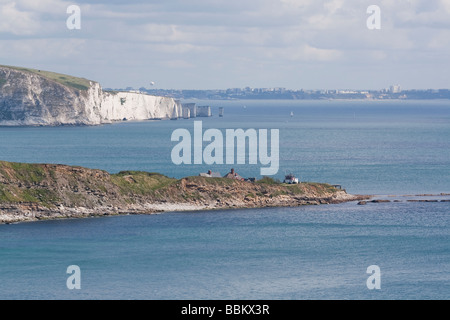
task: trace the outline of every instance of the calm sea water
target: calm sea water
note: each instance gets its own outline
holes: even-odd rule
[[[428,193],[450,193],[450,101],[391,102],[327,101],[208,101],[216,115],[218,107],[225,106],[225,118],[202,119],[204,128],[280,129],[280,171],[276,177],[282,179],[285,171],[292,171],[303,180],[342,184],[350,193],[371,194],[401,202],[358,206],[354,203],[326,206],[164,214],[148,216],[132,216],[0,225],[0,299],[308,299],[450,299],[450,202],[414,203],[405,200],[418,198],[401,196]],[[175,128],[193,129],[193,120],[126,123],[94,127],[26,128],[0,128],[0,159],[10,161],[73,164],[115,172],[128,169],[160,172],[178,178],[212,169],[225,175],[230,166],[174,166],[169,155],[174,144],[169,139]],[[66,286],[68,265],[79,265],[82,271],[82,290],[70,292]],[[381,290],[368,291],[366,268],[377,264],[381,269]],[[260,166],[233,165],[242,175],[259,177]],[[449,199],[449,196],[429,199]]]

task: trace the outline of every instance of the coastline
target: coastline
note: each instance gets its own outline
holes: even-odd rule
[[[358,195],[340,194],[332,199],[317,198],[305,199],[291,199],[298,202],[290,204],[284,202],[272,201],[260,206],[248,205],[241,206],[236,204],[224,205],[215,203],[205,204],[165,203],[149,203],[141,205],[131,205],[125,208],[117,207],[104,207],[92,208],[80,207],[72,208],[60,207],[56,209],[51,209],[27,204],[13,205],[8,205],[0,204],[0,224],[12,224],[26,222],[34,222],[46,220],[52,220],[75,219],[112,216],[161,214],[171,212],[184,212],[203,211],[226,210],[234,210],[256,208],[295,207],[309,205],[314,205],[337,204],[347,202],[354,202],[368,200],[372,196]],[[292,200],[286,198],[282,200]]]
[[[13,163],[0,161],[0,224],[45,220],[138,214],[150,214],[170,212],[277,207],[292,207],[306,205],[335,204],[344,202],[368,200],[372,196],[348,194],[345,190],[339,190],[328,184],[306,182],[295,185],[285,185],[268,178],[255,182],[243,181],[227,178],[189,177],[174,179],[155,173],[126,171],[111,175],[106,171],[61,165]]]

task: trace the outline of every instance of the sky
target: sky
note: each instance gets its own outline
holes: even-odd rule
[[[105,88],[145,87],[167,89],[218,89],[252,87],[257,88],[284,87],[290,89],[382,89],[398,83],[404,89],[431,89],[450,88],[450,0],[206,0],[132,0],[124,1],[0,0],[0,64],[27,67],[63,73],[98,81]],[[380,8],[380,29],[368,29],[367,20],[371,21],[373,13],[366,10],[373,4]],[[76,5],[80,8],[79,20],[73,20],[73,11],[66,13],[70,5]],[[68,29],[67,20],[71,23],[80,21],[80,29]]]

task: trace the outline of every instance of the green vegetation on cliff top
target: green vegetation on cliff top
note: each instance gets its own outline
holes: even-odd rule
[[[226,178],[208,178],[196,176],[179,180],[162,175],[163,174],[135,171],[124,171],[117,174],[110,174],[105,171],[72,166],[40,164],[17,163],[0,161],[0,203],[12,204],[23,203],[33,203],[47,207],[54,207],[62,204],[69,207],[84,206],[95,206],[98,202],[109,203],[109,201],[133,203],[140,199],[155,200],[162,200],[176,202],[181,198],[186,199],[201,198],[201,193],[205,196],[225,199],[231,197],[232,192],[237,195],[240,191],[244,197],[246,193],[249,197],[262,196],[273,197],[281,195],[301,195],[308,194],[325,195],[338,191],[328,184],[314,183],[304,183],[297,185],[286,185],[269,178],[261,179],[258,183],[242,182]]]
[[[126,194],[136,194],[145,195],[168,186],[178,180],[171,178],[167,177],[158,173],[153,173],[137,171],[124,171],[117,174],[111,175],[111,182],[120,188],[121,193]]]
[[[80,78],[68,75],[47,71],[28,68],[0,65],[0,67],[8,68],[20,71],[33,73],[68,87],[74,88],[78,90],[85,91],[89,89],[90,85],[90,80],[84,78]],[[2,79],[0,79],[0,88],[2,85]]]

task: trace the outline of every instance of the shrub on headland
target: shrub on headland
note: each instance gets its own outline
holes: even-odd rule
[[[263,178],[257,181],[257,183],[267,184],[272,185],[276,185],[281,184],[281,181],[277,179],[271,178],[273,177],[264,176]]]

